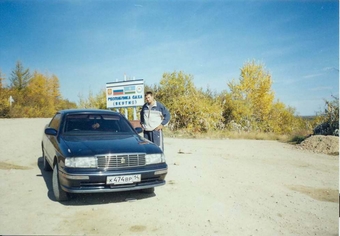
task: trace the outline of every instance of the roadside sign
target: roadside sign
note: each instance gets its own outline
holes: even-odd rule
[[[138,80],[133,80],[117,82],[112,82],[106,83],[106,96],[107,108],[124,108],[129,107],[144,106],[144,79]]]

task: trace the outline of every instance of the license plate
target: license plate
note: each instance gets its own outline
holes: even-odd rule
[[[107,179],[106,183],[109,184],[119,185],[120,184],[130,184],[136,182],[140,182],[141,180],[141,174],[135,174],[137,175],[132,175],[114,176],[108,176]]]

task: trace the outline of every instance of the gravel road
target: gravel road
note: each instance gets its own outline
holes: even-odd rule
[[[275,141],[178,139],[165,137],[165,152],[169,168],[166,185],[156,188],[154,195],[136,192],[72,195],[71,201],[60,203],[55,201],[51,186],[51,172],[43,171],[40,144],[44,126],[50,119],[39,119],[0,119],[0,188],[0,234],[41,235],[172,235],[271,235],[338,235],[339,219],[339,173],[338,156],[319,154],[297,149],[290,145]]]

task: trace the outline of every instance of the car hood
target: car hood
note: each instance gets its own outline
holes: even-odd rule
[[[66,136],[62,137],[62,141],[64,142],[68,152],[69,156],[90,156],[102,154],[115,153],[160,153],[162,152],[160,148],[146,139],[144,139],[137,135],[100,135],[96,136]]]

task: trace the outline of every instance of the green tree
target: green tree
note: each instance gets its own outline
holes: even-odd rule
[[[327,123],[328,125],[327,131],[324,131],[329,134],[333,134],[336,129],[339,129],[339,98],[336,97],[332,95],[333,100],[328,100],[324,99],[325,103],[325,107],[324,111],[318,112],[315,118],[312,123],[312,128],[314,129],[315,128],[322,123]]]
[[[335,127],[335,129],[339,127],[339,98],[333,96],[332,95],[333,99],[332,101],[325,100],[326,107],[325,112],[326,116],[326,120],[331,123],[331,125]]]
[[[20,61],[19,60],[16,64],[15,68],[12,72],[12,74],[10,80],[11,84],[10,87],[12,88],[20,91],[26,88],[31,78],[31,75],[29,69],[25,69]]]

